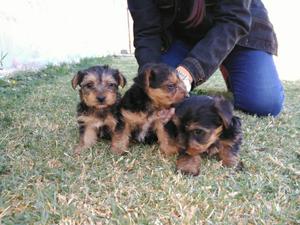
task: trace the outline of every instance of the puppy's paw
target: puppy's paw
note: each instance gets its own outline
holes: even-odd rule
[[[200,167],[201,157],[198,155],[194,156],[186,155],[180,155],[177,160],[176,165],[176,169],[182,173],[187,175],[191,175],[195,176],[199,175],[200,171]]]
[[[126,153],[125,149],[123,147],[115,145],[112,145],[111,148],[112,152],[117,155],[122,155]]]
[[[163,144],[160,145],[160,150],[162,154],[163,155],[168,157],[176,154],[179,152],[178,148],[175,146],[168,145],[166,146]]]
[[[227,157],[223,158],[222,159],[222,165],[228,167],[234,167],[238,166],[239,160],[239,158],[237,156],[233,155],[228,155]]]
[[[83,147],[79,145],[75,147],[74,150],[74,155],[76,155],[76,156],[81,154],[81,153],[83,149]]]

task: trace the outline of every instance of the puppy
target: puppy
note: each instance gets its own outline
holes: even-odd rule
[[[164,148],[171,148],[170,152],[180,152],[176,164],[177,170],[181,171],[186,174],[197,175],[199,174],[200,163],[201,159],[200,155],[204,153],[211,155],[218,154],[224,166],[236,166],[238,162],[238,154],[242,140],[241,119],[233,115],[233,105],[222,97],[194,96],[187,99],[177,106],[175,110],[175,114],[172,119],[164,127],[167,141],[165,143]]]
[[[123,120],[123,124],[119,128],[117,132],[117,141],[113,143],[113,148],[117,151],[126,151],[130,140],[130,138],[134,139],[142,143],[155,134],[156,126],[161,123],[156,119],[163,115],[159,113],[163,110],[169,109],[184,99],[188,94],[184,85],[180,78],[177,75],[174,70],[165,64],[159,63],[158,64],[152,63],[144,66],[138,75],[134,79],[134,83],[127,91],[124,95],[121,101],[121,112]],[[165,118],[169,114],[165,113]],[[158,136],[159,142],[161,138]]]
[[[82,150],[90,147],[96,143],[98,137],[106,137],[114,139],[114,132],[120,118],[119,107],[121,96],[118,90],[118,86],[124,87],[126,84],[126,79],[117,69],[113,69],[106,65],[102,66],[94,66],[84,70],[79,71],[72,79],[72,86],[74,90],[79,85],[80,102],[77,107],[77,119],[79,126],[79,131],[80,139],[79,144],[75,149],[75,153],[79,154]]]

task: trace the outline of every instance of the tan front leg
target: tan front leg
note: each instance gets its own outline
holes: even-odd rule
[[[222,165],[229,167],[233,167],[237,165],[238,163],[238,156],[234,155],[231,151],[231,146],[223,145],[220,150],[218,154],[220,158],[222,161]]]
[[[82,150],[86,149],[94,145],[97,141],[97,129],[95,127],[91,126],[86,126],[84,129],[83,135],[82,133],[80,136],[80,141],[78,146],[74,149],[75,154],[80,154]]]
[[[129,124],[125,124],[125,126],[123,130],[118,132],[114,132],[112,135],[112,143],[111,147],[113,152],[118,155],[120,155],[126,152],[128,148],[130,135],[130,128]]]
[[[179,152],[179,148],[176,142],[170,138],[168,134],[165,130],[164,128],[164,124],[160,121],[158,119],[155,123],[155,128],[159,144],[160,151],[165,154],[165,155],[170,156]]]

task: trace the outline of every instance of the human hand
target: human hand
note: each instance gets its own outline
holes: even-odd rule
[[[187,92],[190,92],[191,90],[191,84],[193,80],[192,76],[191,75],[187,69],[186,69],[182,66],[178,66],[176,69],[176,71],[178,76],[183,82],[186,88]]]

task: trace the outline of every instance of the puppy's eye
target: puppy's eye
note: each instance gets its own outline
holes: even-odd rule
[[[174,84],[168,84],[167,87],[168,91],[171,92],[175,90],[176,89],[176,85]]]
[[[205,131],[201,129],[197,129],[193,131],[193,134],[197,136],[201,136],[205,135]]]
[[[94,86],[93,83],[87,83],[85,86],[85,87],[90,88],[92,88]]]
[[[109,83],[108,86],[110,88],[114,88],[118,86],[114,83]]]

